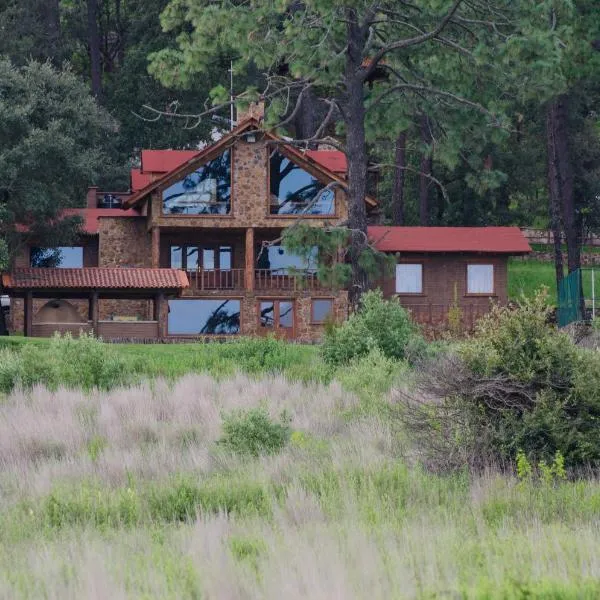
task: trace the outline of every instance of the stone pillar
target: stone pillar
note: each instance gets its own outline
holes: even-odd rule
[[[154,299],[154,319],[157,323],[158,335],[159,339],[164,338],[167,334],[167,330],[168,308],[166,308],[165,293],[158,293]]]
[[[160,265],[160,229],[157,225],[152,228],[151,254],[152,256],[152,267],[157,269]]]
[[[245,290],[249,292],[254,292],[255,265],[254,248],[254,228],[246,228],[245,249]]]
[[[24,304],[24,336],[28,337],[32,337],[33,311],[33,296],[31,291],[27,291],[25,295]]]
[[[98,297],[98,291],[94,291],[90,293],[89,301],[88,320],[91,321],[93,333],[96,336],[98,336],[99,306]]]

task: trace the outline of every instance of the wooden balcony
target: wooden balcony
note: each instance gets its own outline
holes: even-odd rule
[[[286,270],[254,269],[254,289],[258,291],[268,291],[279,290],[287,292],[292,292],[305,290],[312,291],[328,289],[318,281],[316,274],[308,273],[301,275],[290,275]],[[244,291],[246,287],[246,275],[244,269],[230,269],[226,270],[212,269],[208,270],[202,269],[187,272],[191,289],[196,292],[215,290],[233,290]]]

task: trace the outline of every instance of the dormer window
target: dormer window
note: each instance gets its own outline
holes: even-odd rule
[[[228,215],[231,211],[231,152],[227,150],[219,156],[206,163],[167,188],[162,192],[163,208],[163,214],[168,215]]]
[[[335,216],[335,192],[330,189],[323,191],[326,186],[312,175],[294,163],[280,152],[273,152],[270,159],[270,206],[269,210],[271,215],[292,215]]]

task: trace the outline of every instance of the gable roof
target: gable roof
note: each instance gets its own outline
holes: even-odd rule
[[[189,287],[189,282],[185,272],[177,269],[139,268],[127,268],[117,267],[113,268],[86,267],[82,268],[21,268],[2,275],[2,285],[8,289],[91,289],[171,289],[178,290]]]
[[[339,174],[346,174],[347,170],[347,161],[346,156],[343,152],[336,150],[309,150],[305,152],[307,156],[334,173]]]
[[[199,154],[200,150],[141,150],[141,169],[142,173],[167,173],[175,169],[185,163]]]
[[[518,227],[398,227],[372,226],[368,228],[368,236],[377,249],[383,252],[442,253],[458,253],[462,252],[473,253],[522,254],[532,252],[528,242]]]
[[[177,167],[151,182],[141,189],[136,191],[128,198],[123,203],[124,208],[132,208],[166,181],[178,175],[182,175],[191,164],[201,163],[219,155],[223,151],[232,145],[240,134],[248,130],[257,129],[261,126],[257,119],[250,117],[242,122],[230,132],[225,135],[219,140],[198,152],[194,152],[189,158],[182,162]],[[343,177],[326,167],[307,153],[302,152],[293,147],[284,144],[281,148],[288,155],[300,164],[309,165],[318,171],[325,177],[341,184],[344,188],[347,184]],[[260,131],[264,135],[273,140],[282,141],[281,138],[267,131]],[[373,198],[367,197],[366,202],[371,206],[377,206],[377,202]],[[180,155],[175,160],[183,160],[184,155]],[[192,151],[179,151],[187,153]]]
[[[130,187],[133,192],[138,191],[142,189],[151,183],[155,178],[152,173],[143,173],[141,169],[135,168],[130,170]]]

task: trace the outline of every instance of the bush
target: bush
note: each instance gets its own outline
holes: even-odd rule
[[[0,351],[0,391],[9,392],[16,386],[27,388],[40,384],[56,390],[59,386],[89,389],[95,388],[106,389],[125,383],[130,383],[131,369],[130,361],[118,354],[113,346],[106,344],[90,335],[83,334],[80,338],[74,339],[68,334],[62,337],[58,334],[52,338],[49,345],[25,344],[18,353],[7,350]]]
[[[407,348],[411,346],[411,359],[416,359],[425,345],[416,326],[411,320],[409,314],[396,300],[384,300],[380,290],[364,293],[360,309],[339,326],[326,329],[322,350],[325,361],[333,365],[348,363],[353,358],[365,355],[377,347],[387,358],[399,360],[407,357]]]
[[[284,413],[281,417],[281,422],[274,422],[263,407],[242,411],[236,411],[224,417],[223,422],[223,436],[217,443],[229,451],[236,454],[255,457],[262,455],[276,454],[285,446],[289,439],[291,432],[289,424],[290,420]]]
[[[482,467],[489,461],[513,464],[519,450],[534,464],[550,464],[560,452],[569,468],[600,462],[600,353],[576,347],[569,337],[548,322],[548,310],[544,293],[540,293],[534,299],[522,301],[517,309],[497,308],[481,321],[474,338],[462,344],[456,353],[428,365],[423,374],[419,389],[423,398],[439,398],[438,404],[413,398],[403,403],[403,419],[420,440],[423,451],[439,465],[460,466],[465,460]]]

